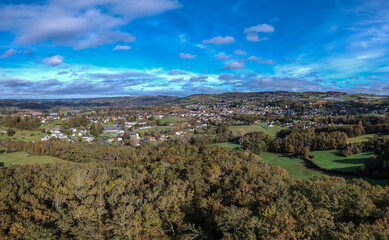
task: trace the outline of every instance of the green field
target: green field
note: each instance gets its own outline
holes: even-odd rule
[[[275,137],[277,133],[278,132],[283,129],[285,129],[285,127],[275,125],[272,127],[267,126],[266,123],[259,123],[257,124],[261,126],[262,127],[263,127],[265,133],[271,136]]]
[[[298,158],[294,158],[281,154],[277,153],[273,153],[265,152],[261,154],[261,158],[271,166],[280,166],[286,170],[292,178],[305,180],[313,177],[317,177],[326,176],[327,174],[321,171],[313,169],[310,169],[306,167],[304,160]]]
[[[250,132],[263,132],[264,130],[261,126],[257,125],[242,125],[240,126],[230,126],[229,128],[235,137],[236,136],[240,136]]]
[[[14,128],[13,129],[16,133],[11,137],[8,136],[7,133],[0,132],[0,140],[10,139],[13,140],[30,141],[39,140],[48,134],[44,133],[40,132],[42,131],[34,131],[22,130]],[[8,129],[4,127],[1,127],[0,129],[1,131],[5,131]]]
[[[345,95],[343,96],[339,97],[343,99],[346,101],[358,101],[358,96],[356,95]]]
[[[280,166],[286,170],[292,178],[306,180],[313,177],[331,176],[335,176],[342,177],[348,180],[357,179],[359,178],[347,175],[338,174],[334,174],[311,168],[308,168],[304,160],[283,155],[284,154],[272,153],[265,152],[261,154],[261,158],[271,166]],[[367,177],[363,179],[371,184],[376,185],[386,186],[389,182],[387,180],[377,179]]]
[[[152,126],[151,131],[155,131],[158,130],[159,132],[162,131],[168,131],[170,130],[171,132],[172,128],[171,126],[159,126],[157,127],[153,127]]]
[[[314,163],[321,167],[325,169],[344,172],[357,173],[360,166],[364,164],[365,159],[369,158],[374,153],[370,152],[366,152],[346,157],[342,156],[338,150],[330,150],[328,151],[319,151],[311,152],[311,155],[315,157],[312,159]]]
[[[373,138],[373,137],[378,135],[374,134],[366,134],[368,135],[357,136],[359,137],[350,138],[349,141],[351,143],[365,142],[369,141],[369,139]]]
[[[29,155],[28,153],[22,152],[14,152],[12,153],[0,153],[0,165],[6,167],[13,165],[17,165],[38,164],[43,164],[62,163],[70,163],[67,161],[56,158],[48,156],[36,155]]]
[[[225,148],[234,149],[238,149],[243,148],[243,146],[239,144],[228,142],[224,142],[226,143],[219,143],[211,144],[211,146],[216,146]]]
[[[159,119],[161,122],[165,122],[170,123],[186,121],[188,119],[181,117],[166,117]]]
[[[267,123],[261,123],[257,124],[249,125],[233,126],[230,126],[229,128],[232,132],[234,136],[238,136],[251,132],[262,132],[267,134],[273,137],[275,137],[277,132],[284,128],[285,127],[276,126],[270,127],[265,124]]]
[[[165,131],[171,131],[172,129],[172,127],[170,126],[159,126],[157,127],[153,127],[146,129],[137,129],[136,132],[144,131],[142,132],[148,133],[149,131],[153,132],[157,130],[158,128],[158,132]]]

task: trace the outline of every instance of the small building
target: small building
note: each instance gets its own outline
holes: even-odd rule
[[[40,140],[42,141],[46,141],[50,139],[51,137],[52,136],[49,135],[45,136],[45,137]]]
[[[85,141],[90,142],[92,142],[94,139],[94,137],[89,135],[83,135],[82,137]]]
[[[124,133],[124,131],[121,126],[105,126],[103,132],[106,133]]]

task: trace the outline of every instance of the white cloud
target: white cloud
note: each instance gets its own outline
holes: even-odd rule
[[[43,63],[50,66],[55,66],[59,65],[63,63],[64,59],[63,57],[59,55],[54,55],[56,56],[46,57],[46,58],[42,60],[42,64]]]
[[[275,61],[273,60],[260,60],[262,59],[255,56],[252,56],[246,59],[250,61],[255,61],[259,63],[260,64],[266,64],[270,65],[275,64]]]
[[[360,55],[356,56],[357,61],[358,60],[371,59],[375,59],[383,56],[384,54],[383,52],[379,51],[375,52],[370,52],[364,53]]]
[[[206,46],[202,44],[196,44],[195,46],[199,48],[204,49],[206,48]]]
[[[270,39],[267,37],[263,37],[259,39],[259,42],[264,41],[266,41]]]
[[[192,59],[196,58],[197,55],[188,54],[182,53],[180,53],[179,56],[180,58],[185,59]]]
[[[7,50],[7,51],[0,56],[0,58],[7,58],[17,53],[17,52],[16,50],[12,48],[12,49]]]
[[[244,33],[246,33],[246,40],[253,42],[258,42],[268,40],[268,37],[265,37],[259,38],[258,33],[271,33],[275,30],[273,26],[266,24],[262,24],[258,25],[247,28],[244,29]]]
[[[220,36],[207,40],[203,40],[202,43],[205,44],[213,44],[217,45],[226,44],[231,44],[231,43],[235,42],[235,41],[234,37],[228,36],[224,37]]]
[[[235,69],[240,69],[244,67],[244,63],[243,61],[241,62],[233,62],[227,65],[222,69],[226,70]]]
[[[257,42],[259,41],[259,37],[257,33],[248,33],[246,36],[246,40],[253,42]]]
[[[244,33],[253,33],[251,32],[259,33],[257,32],[270,33],[275,31],[273,30],[275,30],[273,26],[266,24],[261,24],[247,28],[244,29]]]
[[[130,46],[126,46],[116,45],[115,48],[111,49],[114,51],[121,50],[129,50],[132,48]]]
[[[135,37],[125,32],[120,31],[120,28],[126,25],[134,19],[159,14],[166,11],[178,8],[181,6],[177,0],[129,0],[125,1],[119,0],[80,0],[76,1],[60,0],[50,0],[44,5],[40,0],[41,4],[16,4],[2,5],[0,8],[0,31],[9,31],[16,35],[15,44],[31,45],[43,42],[50,42],[54,45],[69,46],[78,49],[96,47],[107,43],[126,42],[130,42],[135,41]]]
[[[185,35],[183,34],[181,34],[178,36],[181,43],[186,43],[187,41],[187,39]]]
[[[246,36],[246,40],[253,42],[260,42],[268,40],[270,39],[267,37],[265,37],[259,38],[258,33],[248,33]]]
[[[246,82],[246,86],[250,89],[275,90],[301,91],[310,91],[314,90],[317,91],[321,91],[328,90],[328,88],[324,87],[317,83],[301,79],[288,78],[270,77],[261,77],[257,78],[253,78]]]
[[[235,50],[234,53],[236,55],[247,55],[247,53],[245,51],[241,50]]]
[[[23,54],[33,54],[34,52],[34,50],[30,49],[25,49],[27,50],[23,51]]]
[[[224,61],[229,59],[233,57],[231,56],[225,55],[225,53],[223,52],[221,52],[214,57],[218,60]]]

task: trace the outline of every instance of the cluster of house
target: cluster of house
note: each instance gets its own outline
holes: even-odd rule
[[[185,107],[190,110],[188,113],[180,114],[184,117],[194,117],[199,118],[205,122],[211,119],[218,121],[224,116],[228,116],[236,114],[247,115],[277,115],[277,116],[286,114],[291,115],[296,115],[298,114],[303,115],[316,116],[320,114],[320,110],[316,108],[312,108],[303,113],[299,113],[294,111],[286,106],[281,107],[275,106],[255,107],[251,106],[233,107],[229,107],[221,105],[215,105],[217,106],[209,105],[204,105],[195,104]]]
[[[68,139],[68,136],[60,131],[58,130],[53,130],[49,133],[51,134],[46,135],[45,137],[40,140],[42,141],[46,141],[52,138],[63,139]]]
[[[78,130],[75,128],[71,128],[72,134],[73,135],[67,135],[59,130],[57,129],[50,131],[51,132],[40,140],[42,141],[46,141],[52,138],[61,139],[66,139],[69,141],[77,142],[76,141],[76,137],[77,138],[81,137],[84,141],[88,142],[92,142],[94,139],[94,137],[90,135],[88,135],[86,130]]]
[[[103,132],[107,134],[116,134],[114,137],[108,136],[101,137],[109,143],[111,143],[115,142],[115,138],[117,142],[119,142],[123,141],[123,139],[122,137],[125,132],[121,126],[119,125],[115,125],[117,126],[106,126],[103,128]]]

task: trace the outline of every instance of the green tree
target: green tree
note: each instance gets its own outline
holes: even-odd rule
[[[104,130],[101,124],[97,123],[93,123],[92,125],[91,123],[90,132],[91,134],[96,137],[100,136],[101,133],[103,133],[103,129]]]
[[[8,128],[7,131],[7,135],[11,137],[12,136],[16,133],[12,128]]]

